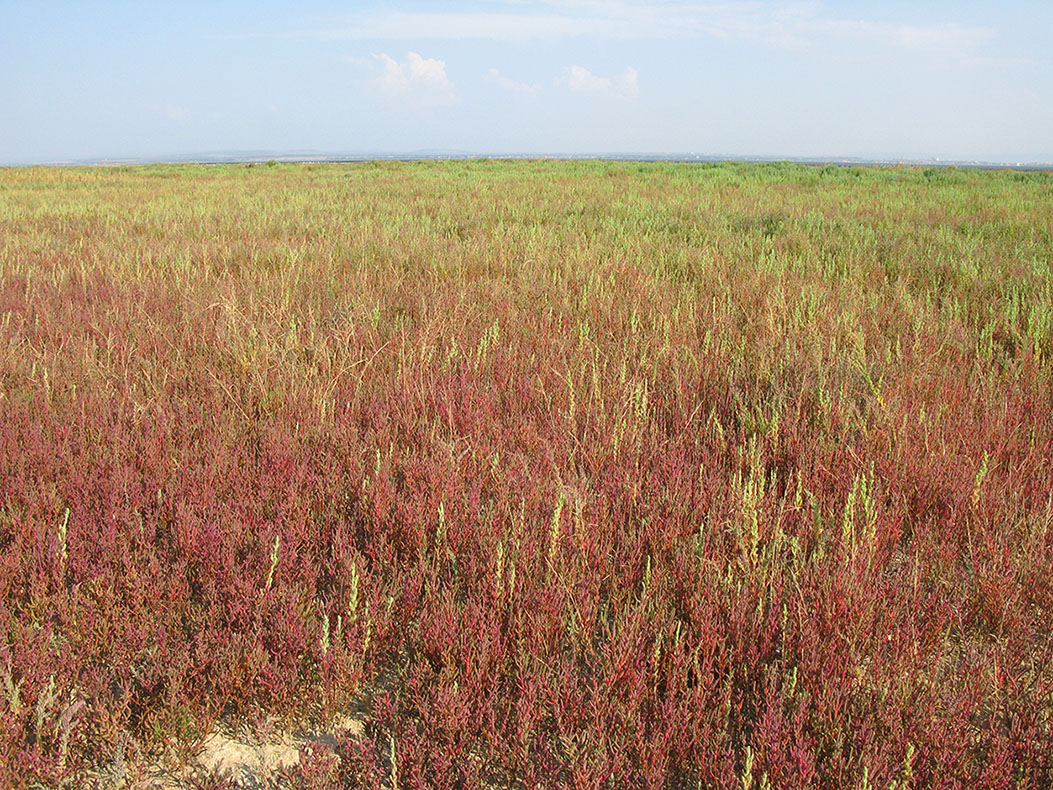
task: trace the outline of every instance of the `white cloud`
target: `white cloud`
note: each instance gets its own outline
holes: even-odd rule
[[[578,65],[574,65],[569,68],[569,87],[572,91],[583,92],[596,92],[601,93],[610,92],[612,85],[610,78],[605,78],[594,75],[586,68]]]
[[[595,75],[585,67],[578,65],[571,65],[568,70],[567,86],[572,92],[593,93],[624,99],[636,98],[639,94],[638,73],[633,67],[627,67],[625,71],[613,78]]]
[[[445,62],[437,59],[425,58],[419,54],[411,51],[404,62],[400,62],[385,53],[373,56],[381,66],[382,72],[372,83],[382,93],[390,97],[401,99],[420,106],[450,106],[458,102],[454,87],[447,75]]]
[[[616,78],[616,85],[621,94],[630,98],[634,98],[639,95],[638,74],[634,68],[628,67],[623,73]]]
[[[500,86],[506,90],[516,93],[520,93],[533,96],[537,94],[539,89],[537,85],[533,85],[513,80],[502,75],[499,70],[495,68],[491,68],[487,76],[488,80]]]

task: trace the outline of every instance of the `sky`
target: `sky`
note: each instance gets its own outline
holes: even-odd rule
[[[0,0],[0,163],[10,164],[96,158],[166,158],[224,151],[368,153],[460,152],[478,154],[694,153],[715,156],[934,158],[1004,162],[1053,162],[1053,8],[1052,0],[828,2],[649,0],[462,0],[458,2],[272,2],[268,0],[94,2],[90,0]]]

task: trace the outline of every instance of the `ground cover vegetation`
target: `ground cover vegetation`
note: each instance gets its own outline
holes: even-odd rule
[[[130,785],[146,761],[185,758],[218,720],[318,722],[360,705],[365,734],[317,751],[281,779],[286,787],[656,787],[801,788],[1041,787],[1053,783],[1053,174],[728,164],[423,162],[306,165],[3,169],[0,186],[0,786],[56,788],[107,774]]]

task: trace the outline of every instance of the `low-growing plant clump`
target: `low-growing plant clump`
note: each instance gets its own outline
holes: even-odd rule
[[[806,788],[1043,787],[1053,778],[1053,174],[724,164],[429,162],[309,165],[0,170],[0,786],[22,788],[134,783],[142,765],[186,761],[218,722],[281,720],[289,728],[364,709],[364,732],[305,758],[280,781],[287,787]]]

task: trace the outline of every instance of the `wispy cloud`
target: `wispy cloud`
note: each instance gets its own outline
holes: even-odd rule
[[[457,103],[458,99],[452,83],[446,73],[446,63],[441,60],[422,57],[419,53],[410,51],[405,61],[400,62],[385,53],[373,56],[381,68],[381,73],[373,81],[374,87],[383,94],[423,107],[449,106]]]
[[[539,86],[513,80],[501,74],[497,68],[490,68],[486,77],[489,81],[498,85],[504,89],[514,93],[518,93],[532,96],[537,94],[539,90]]]
[[[906,49],[943,54],[959,54],[974,48],[992,35],[992,31],[985,28],[978,28],[949,23],[921,25],[857,20],[814,19],[801,22],[798,26],[802,31],[814,31],[838,37],[875,40]]]
[[[567,87],[574,92],[598,94],[617,98],[628,99],[635,98],[639,95],[638,74],[634,68],[630,67],[614,78],[595,75],[585,67],[578,65],[571,65],[568,70]]]
[[[653,39],[707,36],[728,39],[745,39],[783,48],[802,49],[833,39],[867,39],[886,46],[941,54],[968,51],[993,34],[990,29],[950,23],[908,24],[875,19],[844,19],[822,12],[818,3],[783,0],[744,0],[740,2],[697,3],[672,0],[524,0],[499,4],[509,9],[475,13],[453,12],[419,12],[373,9],[344,17],[325,27],[301,34],[326,39],[373,40],[466,40],[523,41],[560,38]]]
[[[422,12],[381,11],[358,14],[328,28],[312,31],[306,35],[327,39],[366,40],[454,40],[477,39],[504,41],[521,41],[573,37],[632,38],[630,27],[625,21],[611,17],[584,16],[580,17],[554,14]]]

